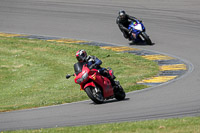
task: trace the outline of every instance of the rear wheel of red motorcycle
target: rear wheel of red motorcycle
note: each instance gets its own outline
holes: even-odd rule
[[[90,99],[97,104],[100,104],[104,102],[104,98],[101,90],[99,87],[95,87],[89,86],[90,87],[86,87],[85,91]]]
[[[122,85],[117,86],[119,87],[117,91],[115,93],[115,98],[120,101],[120,100],[124,100],[126,96],[126,95],[122,87],[120,86]]]

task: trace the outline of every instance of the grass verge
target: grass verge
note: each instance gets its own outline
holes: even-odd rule
[[[45,129],[31,130],[27,130],[9,131],[12,133],[12,132],[19,133],[52,133],[56,132],[71,133],[117,133],[199,133],[200,131],[200,117],[189,117],[187,118],[177,118],[173,119],[155,120],[148,121],[132,122],[128,122],[116,123],[108,124],[90,125],[86,126],[70,127],[57,128]]]
[[[157,74],[159,70],[158,65],[154,62],[145,59],[139,56],[134,55],[126,53],[120,53],[108,50],[104,50],[99,47],[95,46],[91,46],[76,44],[71,44],[52,42],[44,41],[44,40],[15,38],[0,37],[0,102],[0,112],[29,108],[74,102],[88,99],[87,95],[82,91],[79,90],[79,85],[75,84],[73,78],[69,80],[64,79],[67,73],[73,73],[73,65],[76,61],[75,54],[77,50],[81,49],[85,49],[88,54],[96,56],[103,61],[102,67],[111,67],[115,72],[116,77],[120,81],[126,92],[128,92],[145,88],[147,86],[135,84],[136,82],[141,80],[145,78],[153,76]]]

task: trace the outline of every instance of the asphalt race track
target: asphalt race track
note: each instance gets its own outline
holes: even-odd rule
[[[166,1],[158,0],[135,0],[134,2],[131,0],[100,0],[102,1],[94,0],[31,0],[0,0],[0,32],[50,36],[70,38],[100,42],[105,43],[109,43],[122,46],[129,46],[129,41],[124,39],[116,24],[116,18],[120,9],[124,9],[129,14],[142,19],[147,29],[147,33],[155,44],[154,46],[140,45],[130,45],[130,47],[162,52],[178,57],[190,64],[190,69],[182,78],[171,83],[155,87],[140,91],[127,94],[127,99],[119,102],[113,101],[98,105],[93,104],[90,100],[81,102],[41,108],[1,113],[0,114],[0,131],[6,130],[27,129],[46,128],[62,126],[73,126],[91,124],[127,121],[167,118],[171,117],[194,116],[200,116],[200,53],[200,0],[170,0]]]

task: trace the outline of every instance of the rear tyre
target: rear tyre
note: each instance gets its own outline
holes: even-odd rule
[[[99,87],[95,87],[89,86],[90,87],[86,87],[85,91],[90,99],[97,104],[100,104],[104,102],[104,98],[101,90]]]
[[[144,39],[147,44],[149,45],[153,45],[152,42],[149,37],[145,32],[141,32],[141,36],[143,37],[142,41]]]
[[[126,96],[126,95],[123,88],[122,87],[117,80],[116,83],[118,87],[118,89],[117,87],[115,91],[114,89],[115,98],[120,101],[120,100],[124,100]]]

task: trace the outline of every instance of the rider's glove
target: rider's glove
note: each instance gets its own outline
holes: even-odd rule
[[[96,64],[92,64],[89,68],[90,70],[94,68]]]

